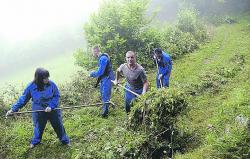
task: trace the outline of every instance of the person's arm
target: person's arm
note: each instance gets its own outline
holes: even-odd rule
[[[119,81],[122,71],[122,69],[123,65],[122,65],[117,69],[115,79],[113,83],[115,84],[113,85],[117,85],[119,82]]]
[[[143,89],[142,94],[145,94],[147,92],[149,84],[147,79],[145,70],[143,69],[140,75],[140,79],[142,80],[143,84]]]
[[[143,89],[142,94],[145,94],[147,92],[149,84],[147,80],[143,83]]]
[[[102,76],[104,73],[108,63],[108,58],[104,56],[102,56],[99,61],[99,66],[98,70],[91,73],[90,76],[90,77],[94,77],[94,78]]]
[[[59,104],[59,100],[60,96],[58,88],[55,83],[51,82],[51,84],[53,91],[53,96],[48,105],[48,108],[49,106],[52,110],[56,108],[56,106],[57,108]]]
[[[15,104],[13,104],[11,110],[14,112],[16,112],[24,106],[25,106],[30,99],[31,97],[30,89],[30,85],[26,87],[23,93],[19,98]]]

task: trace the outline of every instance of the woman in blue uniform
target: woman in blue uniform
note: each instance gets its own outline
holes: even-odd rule
[[[51,121],[50,122],[53,128],[62,144],[66,145],[70,145],[70,141],[65,131],[62,121],[62,115],[60,110],[53,110],[59,106],[59,97],[60,99],[59,91],[55,83],[48,79],[49,77],[49,72],[42,68],[37,68],[35,72],[35,76],[33,81],[26,87],[23,93],[19,98],[15,104],[13,104],[11,109],[7,112],[6,116],[10,115],[12,112],[16,112],[24,106],[25,106],[28,101],[32,98],[32,110],[44,110],[44,112],[38,112],[32,113],[32,117],[34,128],[34,135],[31,141],[30,148],[32,148],[41,142],[42,137],[47,121]]]

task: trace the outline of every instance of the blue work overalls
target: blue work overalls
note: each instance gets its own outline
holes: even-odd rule
[[[171,58],[167,53],[163,52],[162,55],[161,59],[158,61],[157,59],[158,69],[156,79],[157,88],[160,88],[161,87],[159,77],[158,79],[160,73],[161,75],[162,73],[162,77],[161,79],[163,87],[169,87],[169,80],[172,68],[172,63]]]
[[[125,91],[125,107],[126,113],[129,113],[131,110],[131,104],[133,101],[137,96],[126,90]],[[127,82],[125,86],[125,87],[130,90],[140,95],[142,94],[143,88],[138,89],[132,88]]]
[[[55,108],[59,106],[59,97],[60,99],[59,91],[56,85],[51,81],[49,81],[49,83],[44,86],[44,90],[42,91],[38,91],[37,85],[33,82],[30,83],[26,88],[23,93],[19,98],[17,102],[12,106],[12,111],[16,112],[26,104],[30,99],[31,97],[32,101],[32,110],[44,110],[47,106],[51,107],[52,111],[50,112],[38,112],[32,113],[32,117],[34,128],[34,135],[32,139],[31,144],[36,145],[40,143],[42,138],[43,133],[47,122],[49,120],[60,141],[64,144],[68,144],[71,142],[66,134],[62,121],[62,115],[60,110],[54,110]]]
[[[102,111],[102,116],[106,116],[108,113],[109,108],[109,104],[104,102],[109,102],[111,97],[111,94],[112,84],[111,80],[114,80],[114,74],[112,69],[112,65],[109,56],[105,53],[101,54],[99,57],[98,63],[99,61],[99,66],[98,70],[91,73],[90,76],[96,78],[101,78],[100,81],[100,92],[103,104]]]

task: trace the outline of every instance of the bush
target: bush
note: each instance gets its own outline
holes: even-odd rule
[[[92,15],[91,16],[88,23],[85,24],[84,29],[86,36],[87,41],[89,46],[92,46],[98,44],[101,46],[103,52],[107,52],[111,56],[114,65],[119,65],[124,62],[125,53],[130,50],[145,53],[147,48],[148,42],[142,36],[143,33],[147,32],[151,20],[145,16],[147,8],[149,1],[147,0],[129,0],[131,1],[121,0],[116,1],[112,0],[104,2],[97,13]],[[147,54],[143,55],[146,56]]]
[[[165,50],[170,53],[173,59],[175,59],[179,58],[188,53],[190,53],[197,49],[201,43],[205,42],[208,37],[207,31],[205,26],[202,22],[198,17],[197,12],[195,9],[189,8],[179,9],[176,25],[171,27],[165,27],[165,29],[162,29],[161,34],[162,39],[160,43],[160,46]]]
[[[200,43],[204,42],[207,38],[208,37],[207,34],[205,26],[198,18],[198,13],[195,9],[191,8],[186,8],[179,10],[177,18],[177,23],[176,27],[181,30],[181,31],[185,33],[189,33],[193,35],[195,40],[199,42]]]
[[[187,32],[187,33],[180,31],[182,30],[177,29],[173,29],[169,31],[165,34],[166,41],[165,39],[164,42],[166,44],[162,44],[163,46],[165,45],[165,48],[169,48],[167,49],[171,54],[171,56],[175,59],[180,57],[184,55],[185,54],[192,52],[196,49],[198,48],[198,42],[197,42],[192,34]]]
[[[75,60],[75,64],[84,68],[87,69],[93,68],[96,64],[96,60],[94,60],[94,57],[93,57],[91,53],[90,55],[90,51],[84,51],[83,49],[80,49],[76,50],[74,54]]]
[[[174,129],[177,118],[177,116],[181,114],[184,109],[188,106],[187,97],[182,91],[173,89],[162,89],[158,90],[154,90],[144,95],[137,99],[132,105],[132,110],[129,116],[128,123],[128,127],[133,130],[145,132],[148,136],[147,141],[142,145],[139,157],[143,157],[150,158],[150,157],[157,158],[161,157],[164,155],[171,155],[171,149],[175,150],[180,148],[181,143],[175,144],[171,141],[177,139],[178,134],[178,130]]]
[[[162,89],[160,90],[154,90],[139,98],[132,104],[132,111],[129,116],[129,127],[135,130],[139,129],[149,131],[161,131],[164,126],[169,126],[169,125],[174,123],[175,121],[175,117],[180,114],[180,112],[186,108],[187,104],[184,93],[183,92],[179,90],[169,89]]]
[[[94,103],[98,101],[99,94],[98,89],[94,88],[95,84],[96,84],[96,80],[87,76],[88,75],[84,75],[85,73],[81,71],[79,71],[73,78],[72,82],[67,83],[64,85],[60,86],[61,96],[60,102],[64,104],[65,105],[76,105],[90,103]]]
[[[84,26],[84,30],[89,48],[99,43],[102,52],[106,52],[110,55],[114,67],[124,63],[125,53],[130,50],[137,52],[137,57],[138,61],[143,67],[148,68],[153,66],[153,61],[150,57],[152,56],[152,49],[158,47],[162,48],[165,51],[169,52],[172,57],[176,58],[180,57],[184,54],[191,52],[198,48],[198,44],[204,42],[208,36],[205,27],[198,18],[196,10],[188,8],[183,9],[179,11],[177,24],[170,29],[166,29],[164,25],[160,26],[160,29],[151,25],[151,23],[154,17],[147,14],[147,8],[150,0],[142,1],[144,0],[132,0],[128,1],[124,0],[120,0],[116,1],[112,0],[106,0],[101,6],[98,12],[94,14],[92,14],[89,20]],[[77,60],[77,64],[88,68],[93,66],[93,62],[91,61],[86,62],[86,60],[94,60],[86,57],[90,53],[85,53],[79,49],[75,56]]]
[[[179,29],[183,32],[186,32],[195,33],[196,29],[197,21],[197,11],[196,11],[192,8],[182,8],[184,9],[180,9],[177,16],[178,20],[177,21],[177,25],[176,25],[178,29]]]
[[[148,30],[144,32],[140,35],[139,39],[141,39],[140,46],[137,50],[137,59],[138,63],[140,63],[143,67],[147,68],[151,68],[155,66],[154,61],[153,63],[152,52],[153,48],[157,48],[157,47],[161,46],[162,38],[163,40],[163,35],[160,31],[155,28],[149,28]]]

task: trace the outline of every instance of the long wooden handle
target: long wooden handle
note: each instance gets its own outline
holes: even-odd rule
[[[121,87],[133,94],[137,96],[141,96],[140,95],[133,91],[125,87],[118,83],[117,85],[120,87]],[[114,81],[112,80],[110,81],[114,83]]]
[[[83,105],[72,106],[68,106],[56,108],[53,110],[57,110],[70,109],[84,107],[96,106],[99,105],[106,104],[110,104],[114,105],[114,103],[112,102],[106,102],[104,103],[87,104]],[[45,110],[32,110],[34,111],[28,110],[30,111],[15,112],[10,113],[8,116],[10,115],[19,114],[31,113],[40,112],[45,112]]]

